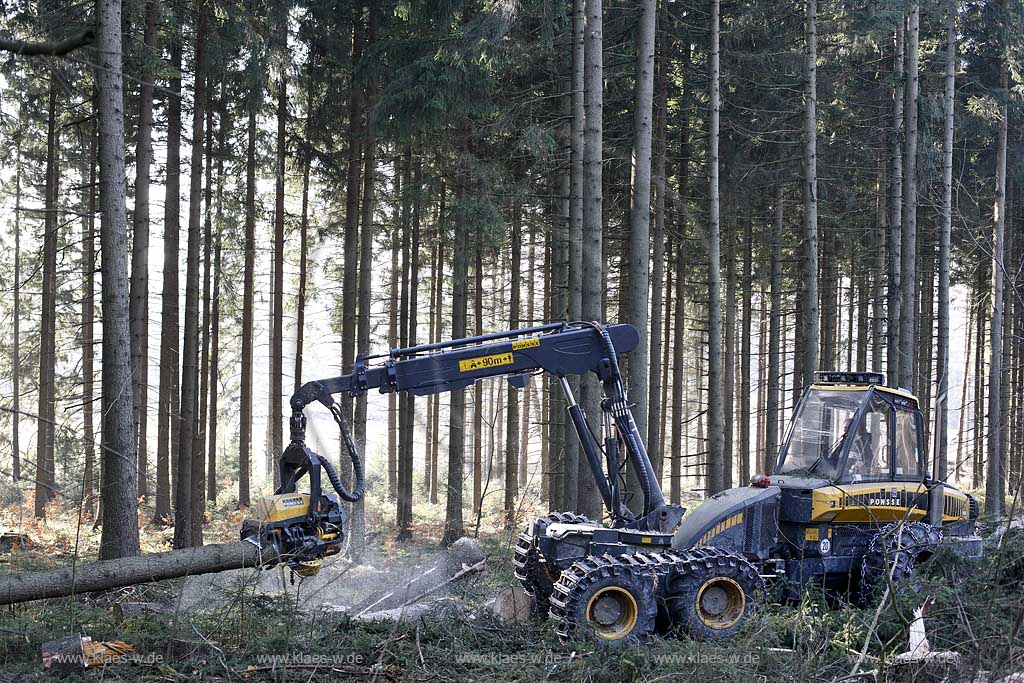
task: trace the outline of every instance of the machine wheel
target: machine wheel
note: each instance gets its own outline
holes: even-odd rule
[[[698,640],[725,639],[736,635],[759,606],[764,593],[764,584],[754,565],[738,554],[711,547],[678,552],[680,562],[675,563],[671,588],[666,597],[667,606],[673,625],[679,627],[690,637]]]
[[[657,579],[654,570],[625,565],[616,558],[606,555],[601,557],[589,557],[574,564],[561,574],[550,600],[552,618],[558,622],[558,632],[565,639],[574,631],[586,634],[599,643],[616,646],[642,643],[654,630],[658,609],[655,594]]]
[[[862,561],[859,594],[861,601],[866,604],[870,602],[877,591],[887,584],[886,578],[890,573],[894,584],[913,580],[916,565],[931,556],[942,540],[942,532],[926,523],[918,522],[895,522],[884,527],[871,539]]]
[[[543,533],[548,525],[554,523],[594,523],[586,517],[566,512],[553,512],[538,518],[519,535],[516,543],[513,560],[514,574],[522,585],[525,592],[534,598],[534,613],[546,619],[550,608],[549,599],[552,592],[554,583],[559,577],[561,570],[542,561],[534,533]]]

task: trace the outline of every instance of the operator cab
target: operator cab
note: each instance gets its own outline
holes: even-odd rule
[[[818,372],[814,383],[801,398],[784,440],[774,474],[821,479],[840,484],[880,481],[921,481],[925,475],[920,444],[923,440],[922,418],[916,398],[907,392],[884,386],[884,377],[879,373]]]

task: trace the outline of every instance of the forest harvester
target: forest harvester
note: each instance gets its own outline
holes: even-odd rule
[[[532,373],[555,374],[565,395],[568,411],[605,509],[606,525],[569,512],[554,512],[534,520],[518,538],[513,561],[516,575],[543,614],[549,614],[562,636],[577,632],[607,644],[636,643],[653,633],[677,630],[697,639],[732,637],[765,599],[796,599],[807,586],[850,592],[867,600],[887,576],[904,580],[944,542],[973,558],[981,554],[981,540],[975,533],[978,501],[950,485],[929,478],[923,460],[923,424],[916,397],[885,385],[879,373],[821,373],[800,399],[782,444],[774,474],[754,476],[750,484],[713,495],[684,518],[685,509],[666,502],[632,414],[619,367],[619,356],[634,350],[641,338],[630,325],[582,322],[552,324],[394,350],[380,356],[359,356],[351,374],[307,383],[291,398],[291,442],[281,458],[281,488],[256,506],[257,518],[244,522],[242,538],[272,549],[299,574],[315,574],[324,557],[341,549],[345,516],[338,498],[321,490],[321,468],[342,500],[358,500],[364,492],[363,468],[334,395],[405,391],[420,396],[466,388],[482,378],[505,376],[514,387],[524,388]],[[330,409],[343,434],[355,475],[354,491],[346,490],[332,465],[305,446],[305,408],[316,401]],[[574,397],[567,376],[595,373],[602,387],[602,439],[597,436]],[[627,492],[624,474],[628,462],[639,485],[639,497]],[[310,493],[296,493],[297,481],[308,473]]]

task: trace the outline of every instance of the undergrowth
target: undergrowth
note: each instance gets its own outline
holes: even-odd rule
[[[1024,670],[1021,620],[1024,615],[1024,532],[1012,530],[998,549],[990,542],[984,560],[970,564],[949,553],[938,553],[920,571],[920,580],[881,606],[856,606],[811,589],[799,604],[766,604],[737,639],[723,643],[694,642],[683,637],[655,639],[641,647],[598,648],[585,641],[561,643],[548,623],[506,624],[481,606],[489,594],[512,583],[505,538],[488,537],[489,571],[480,579],[460,588],[459,596],[475,608],[468,619],[406,624],[357,622],[329,609],[301,607],[294,592],[272,596],[256,593],[251,577],[242,576],[226,589],[230,594],[202,609],[181,610],[118,621],[112,606],[116,601],[157,601],[173,605],[178,585],[174,582],[127,589],[84,600],[35,603],[4,609],[0,618],[0,681],[86,680],[91,681],[315,681],[326,680],[496,682],[553,680],[566,682],[747,681],[836,681],[858,671],[884,668],[886,658],[907,648],[907,624],[926,596],[935,598],[925,621],[932,648],[959,651],[971,671],[990,670],[994,680],[1007,672]],[[121,640],[132,644],[143,660],[70,675],[42,672],[40,644],[73,633],[87,633],[95,640]]]

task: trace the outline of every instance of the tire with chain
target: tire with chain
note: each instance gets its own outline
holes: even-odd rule
[[[918,522],[895,522],[884,527],[871,539],[862,561],[859,591],[860,600],[866,604],[871,602],[878,591],[887,584],[887,576],[891,575],[893,584],[913,581],[916,565],[934,552],[942,540],[942,532],[926,523]]]
[[[620,646],[641,643],[654,632],[658,608],[656,589],[659,582],[657,570],[653,567],[628,565],[610,555],[586,557],[561,573],[550,599],[552,617],[556,622],[559,635],[565,639],[574,633],[587,636],[601,644]]]
[[[553,512],[538,518],[518,536],[513,557],[514,575],[520,582],[525,592],[534,598],[534,611],[538,616],[546,617],[550,608],[549,601],[554,582],[558,580],[560,572],[557,567],[547,565],[542,558],[535,538],[543,534],[549,525],[555,523],[582,524],[593,524],[591,520],[583,516],[565,512]]]
[[[710,640],[731,638],[739,632],[759,607],[765,592],[764,583],[755,566],[741,555],[712,547],[705,547],[679,552],[664,600],[673,625],[695,640]]]

